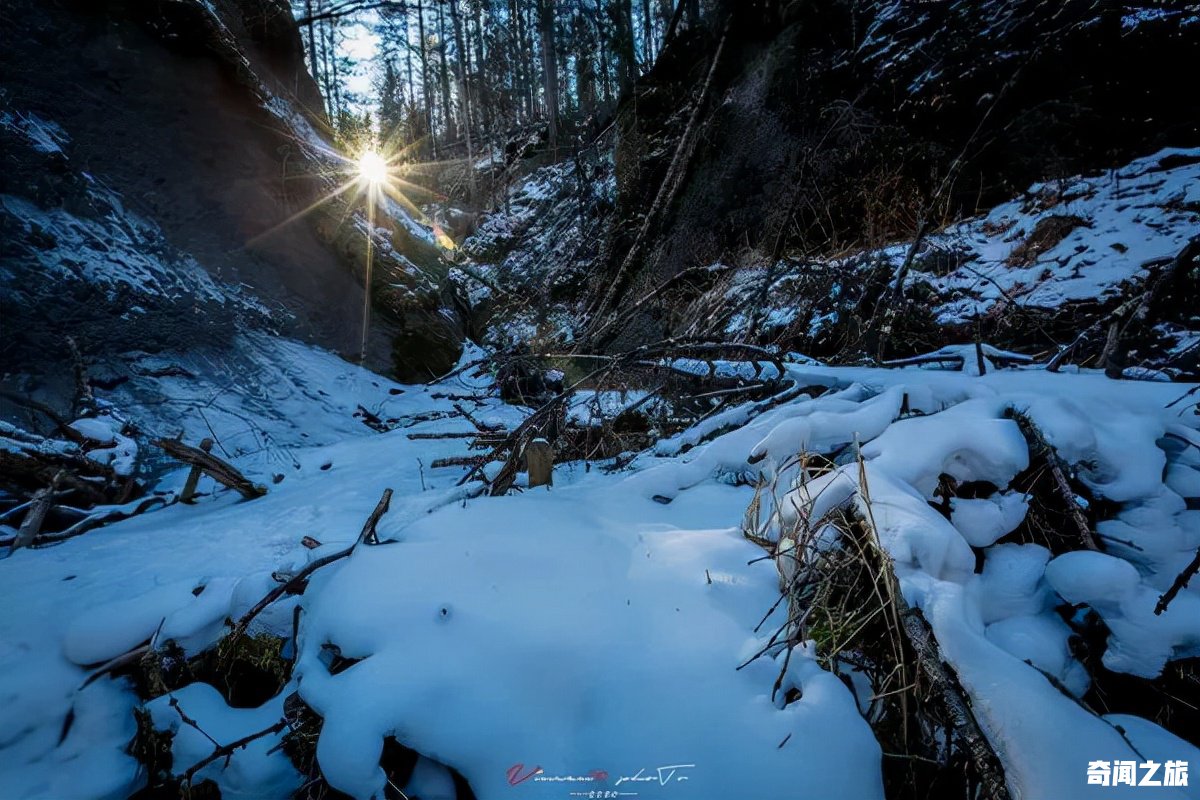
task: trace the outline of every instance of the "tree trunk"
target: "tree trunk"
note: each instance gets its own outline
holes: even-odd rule
[[[407,99],[407,106],[415,111],[416,105],[416,100],[411,47],[411,33],[408,18],[405,14],[405,33],[404,38],[409,47],[405,58],[408,90]],[[407,107],[402,112],[408,130],[406,131],[407,141],[413,141],[416,137],[416,133],[412,128],[412,118]]]
[[[545,105],[545,113],[549,134],[548,146],[552,153],[557,155],[558,103],[558,67],[555,37],[555,0],[538,0],[539,22]]]
[[[331,123],[336,127],[337,119],[337,108],[331,80],[330,61],[330,50],[326,32],[329,23],[324,23],[320,32],[322,69],[322,81],[328,113]]]
[[[591,44],[593,40],[586,28],[587,23],[577,11],[574,20],[576,86],[580,117],[586,120],[594,115],[596,102],[595,69]]]
[[[654,58],[653,45],[653,33],[652,18],[650,0],[641,0],[643,55],[642,63],[644,71],[648,70],[653,63]]]
[[[440,80],[442,100],[442,114],[446,131],[446,137],[451,143],[458,138],[453,114],[450,81],[450,70],[448,62],[448,46],[443,7],[439,4],[437,8],[437,22],[439,45]]]
[[[456,63],[460,97],[462,108],[468,162],[467,167],[468,189],[468,199],[473,203],[476,197],[475,164],[472,133],[471,106],[467,83],[465,60],[468,52],[464,45],[463,28],[456,0],[451,0],[450,6],[457,53]]]
[[[433,121],[432,98],[429,90],[430,82],[427,47],[427,42],[425,30],[423,4],[422,0],[417,0],[416,6],[418,23],[419,44],[420,50],[422,90],[426,129],[429,139],[432,158],[437,160],[437,139],[435,135]]]
[[[312,18],[314,12],[312,0],[305,0],[305,14],[308,19],[306,26],[308,43],[308,57],[313,76],[315,80],[319,80],[318,72],[317,55],[315,40],[315,24]]]
[[[636,75],[637,67],[635,40],[632,21],[632,0],[613,0],[608,9],[613,28],[613,45],[617,63],[618,96],[625,96],[630,92]]]

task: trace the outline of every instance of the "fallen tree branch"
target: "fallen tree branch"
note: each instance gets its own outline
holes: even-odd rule
[[[151,651],[151,644],[147,642],[104,663],[89,675],[79,686],[76,691],[80,691],[101,677],[136,661]]]
[[[63,437],[76,444],[82,446],[90,442],[83,434],[73,428],[67,420],[47,405],[19,394],[5,390],[0,390],[0,397],[16,404],[37,412],[41,414],[51,421]]]
[[[985,796],[995,800],[1005,800],[1010,797],[1002,764],[983,733],[966,697],[957,680],[946,664],[932,630],[919,610],[909,608],[901,593],[897,593],[895,599],[900,612],[903,629],[917,656],[918,666],[934,690],[938,694],[949,717],[954,734],[965,746],[986,790]]]
[[[1131,325],[1143,325],[1162,288],[1173,280],[1175,275],[1183,271],[1200,257],[1200,236],[1194,236],[1184,246],[1165,266],[1155,278],[1147,283],[1145,290],[1127,318],[1114,316],[1110,326],[1109,337],[1100,359],[1100,364],[1111,378],[1119,378],[1123,372],[1126,348],[1122,340]],[[1148,268],[1150,264],[1143,264],[1143,268]]]
[[[12,542],[8,555],[11,556],[17,549],[30,546],[39,534],[46,517],[54,501],[58,486],[63,474],[60,470],[53,478],[50,486],[39,490],[30,503],[30,508],[24,518],[16,536]]]
[[[60,495],[64,496],[75,491],[86,505],[102,505],[112,500],[108,494],[118,482],[118,478],[112,468],[81,455],[23,450],[19,452],[0,448],[0,484],[15,486],[27,492],[29,488],[46,486],[60,473]]]
[[[456,411],[473,425],[478,432],[488,434],[502,434],[507,432],[503,430],[503,425],[494,424],[490,425],[477,419],[470,413],[458,402],[454,402],[453,406]]]
[[[110,508],[91,514],[63,531],[41,535],[32,545],[38,547],[60,542],[81,535],[101,526],[133,517],[159,507],[165,507],[179,500],[177,496],[156,496],[143,499],[131,511],[122,506]]]
[[[434,469],[459,466],[472,467],[477,467],[484,461],[486,457],[482,455],[476,456],[453,456],[436,459],[430,463],[430,468]]]
[[[1065,360],[1079,344],[1107,325],[1108,335],[1098,362],[1101,367],[1115,367],[1110,362],[1116,358],[1122,336],[1131,324],[1144,321],[1161,288],[1172,280],[1185,264],[1194,261],[1200,254],[1200,237],[1194,237],[1174,257],[1153,259],[1139,265],[1143,269],[1164,268],[1158,275],[1146,281],[1142,295],[1125,300],[1107,315],[1095,321],[1084,329],[1068,344],[1062,348],[1051,359],[1045,368],[1050,372],[1057,372]]]
[[[266,487],[249,481],[235,466],[199,448],[193,447],[177,440],[167,439],[157,439],[152,443],[162,449],[170,456],[178,461],[200,469],[219,483],[236,491],[247,499],[254,499],[267,493]]]
[[[618,297],[624,291],[629,272],[641,256],[641,251],[650,233],[659,222],[659,217],[672,203],[683,181],[695,152],[702,113],[706,106],[714,79],[724,51],[732,20],[732,16],[725,24],[705,78],[671,160],[654,199],[643,220],[639,230],[596,308],[594,319],[601,323],[587,335],[589,341],[595,342],[621,319],[617,314],[604,321],[601,315],[607,315]]]
[[[406,437],[411,440],[437,440],[463,438],[475,439],[481,435],[479,431],[471,432],[444,432],[414,433],[406,434]]]
[[[1047,442],[1038,428],[1024,414],[1013,414],[1014,418],[1029,447],[1031,455],[1043,458],[1059,493],[1062,498],[1075,525],[1079,540],[1086,549],[1097,551],[1101,549],[1096,542],[1088,522],[1079,505],[1077,498],[1066,477],[1064,469],[1065,465],[1055,449]]]
[[[389,487],[383,493],[377,505],[368,518],[358,538],[351,545],[344,549],[312,561],[285,582],[274,588],[239,619],[232,629],[228,641],[233,642],[244,634],[252,621],[258,614],[285,594],[298,591],[308,576],[317,570],[329,564],[351,555],[359,543],[377,544],[376,524],[388,510],[393,492]]]

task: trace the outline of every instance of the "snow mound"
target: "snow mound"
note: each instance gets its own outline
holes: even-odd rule
[[[803,696],[785,707],[771,701],[769,688],[781,665],[764,659],[739,672],[734,667],[762,645],[750,631],[773,600],[774,570],[768,562],[746,566],[759,552],[734,529],[705,530],[694,526],[728,513],[733,491],[716,485],[694,489],[685,508],[669,515],[650,500],[631,500],[617,487],[592,486],[590,482],[537,497],[512,497],[455,508],[419,521],[405,530],[402,543],[360,551],[307,602],[299,676],[301,696],[325,718],[317,753],[332,786],[362,799],[383,789],[379,758],[384,736],[397,732],[410,747],[462,771],[480,798],[507,796],[512,765],[543,769],[532,796],[556,796],[561,790],[549,777],[608,773],[608,781],[587,781],[590,789],[621,788],[618,778],[677,764],[692,797],[736,796],[752,773],[756,795],[781,798],[799,783],[822,797],[880,797],[879,772],[870,769],[846,776],[830,772],[827,763],[876,763],[879,749],[844,686],[801,653],[792,657],[787,679]],[[332,645],[343,658],[364,659],[331,676],[324,651]],[[742,732],[733,738],[712,735],[719,730]]]

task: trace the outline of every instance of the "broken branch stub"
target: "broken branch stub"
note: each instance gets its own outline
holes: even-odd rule
[[[1088,521],[1081,508],[1077,497],[1066,476],[1062,459],[1033,422],[1023,414],[1014,414],[1014,418],[1029,447],[1031,456],[1043,458],[1046,466],[1076,528],[1080,542],[1087,550],[1100,551]]]
[[[184,503],[192,503],[195,495],[199,479],[203,472],[202,468],[198,465],[194,464],[191,468],[180,496],[180,501]],[[206,453],[210,453],[214,442],[210,438],[206,438],[200,442],[199,448]]]
[[[551,486],[553,482],[553,448],[545,439],[537,438],[530,441],[525,448],[525,454],[528,477],[528,484],[530,488],[541,486]]]

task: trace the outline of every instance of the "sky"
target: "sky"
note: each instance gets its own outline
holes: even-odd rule
[[[354,104],[357,111],[370,110],[374,107],[375,83],[378,67],[375,59],[380,45],[379,38],[373,29],[374,14],[371,14],[345,28],[345,38],[342,44],[342,52],[354,62],[353,70],[345,82],[347,90],[366,102]]]

